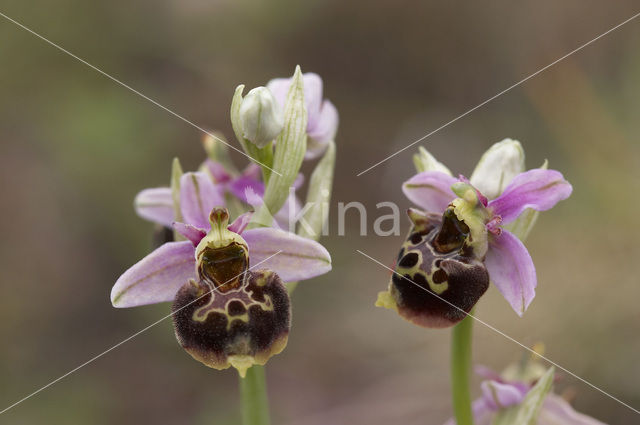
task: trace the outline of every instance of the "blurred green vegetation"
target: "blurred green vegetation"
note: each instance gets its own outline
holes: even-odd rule
[[[244,1],[207,0],[112,2],[6,0],[0,11],[199,125],[231,135],[228,108],[235,85],[258,86],[273,77],[290,75],[295,64],[324,76],[326,96],[338,106],[341,116],[334,201],[361,201],[375,213],[375,203],[390,200],[409,207],[398,186],[412,174],[410,149],[359,178],[354,175],[638,12],[633,1],[601,2],[590,0],[473,3],[424,1]],[[200,132],[6,20],[0,18],[0,150],[2,243],[0,247],[1,293],[0,408],[14,402],[168,313],[167,305],[117,311],[110,306],[109,291],[117,276],[150,249],[151,226],[135,216],[131,206],[134,195],[144,187],[167,185],[171,158],[179,155],[185,168],[194,169],[203,157]],[[518,319],[493,288],[479,304],[478,316],[526,344],[545,341],[548,357],[634,406],[640,406],[638,275],[635,262],[640,254],[636,221],[640,203],[640,119],[640,22],[635,20],[424,141],[423,145],[456,172],[468,174],[484,149],[505,137],[518,138],[526,148],[528,167],[538,166],[546,158],[575,185],[573,197],[542,217],[528,244],[539,271],[538,296],[523,319]],[[268,375],[276,424],[441,424],[450,414],[448,391],[448,331],[426,331],[403,322],[393,313],[372,307],[377,292],[386,286],[388,273],[354,252],[357,248],[391,264],[402,237],[359,237],[356,215],[351,216],[346,238],[333,235],[323,240],[334,257],[334,272],[300,286],[294,297],[294,323],[288,349],[269,362]],[[175,342],[170,321],[165,321],[5,414],[1,422],[15,424],[183,424],[238,423],[237,384],[234,371],[214,372],[189,358]],[[568,376],[557,387],[576,392],[575,407],[608,423],[633,423],[636,414]],[[478,324],[474,360],[499,370],[519,355],[518,347]]]

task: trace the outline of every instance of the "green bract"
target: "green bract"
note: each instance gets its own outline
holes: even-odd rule
[[[289,195],[289,188],[293,185],[302,164],[306,150],[307,137],[306,133],[307,119],[307,114],[304,101],[304,92],[301,69],[298,65],[294,74],[291,86],[288,92],[284,112],[284,128],[276,140],[275,152],[273,156],[273,167],[274,171],[267,182],[262,206],[254,216],[252,222],[264,224],[269,223],[271,218],[283,205]]]

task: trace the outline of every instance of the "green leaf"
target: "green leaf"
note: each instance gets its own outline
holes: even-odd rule
[[[304,101],[304,95],[302,73],[297,65],[287,97],[284,110],[284,128],[276,140],[276,146],[273,161],[273,168],[276,172],[272,173],[266,185],[262,206],[254,216],[253,223],[269,223],[271,217],[281,209],[289,195],[289,188],[293,185],[302,164],[306,150],[307,138],[306,132],[307,122],[307,113]]]
[[[298,230],[298,235],[311,239],[318,240],[328,217],[335,163],[336,150],[334,141],[330,141],[323,157],[318,163],[311,176],[307,195],[306,204],[309,208],[302,218]]]
[[[555,372],[555,368],[551,367],[538,381],[531,389],[520,404],[504,409],[500,410],[494,419],[491,425],[511,425],[515,424],[522,425],[536,425],[538,415],[545,399],[551,389]]]
[[[171,172],[170,185],[173,203],[175,217],[175,221],[181,222],[183,221],[182,216],[180,205],[180,179],[183,174],[183,170],[180,163],[179,159],[177,157],[173,159]],[[176,231],[174,229],[173,233],[175,242],[176,241],[186,240],[186,238]]]

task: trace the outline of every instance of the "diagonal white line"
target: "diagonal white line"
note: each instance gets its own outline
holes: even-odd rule
[[[589,41],[585,43],[549,64],[512,85],[453,119],[425,135],[373,165],[357,174],[357,178],[390,159],[434,134],[445,128],[478,109],[527,81],[570,56],[586,47],[624,25],[640,16],[640,12],[631,17]]]
[[[237,275],[225,282],[211,289],[211,291],[207,292],[173,312],[165,316],[153,323],[132,335],[99,354],[95,356],[73,369],[28,395],[0,411],[0,415],[4,413],[32,397],[70,375],[87,365],[91,363],[146,331],[202,298],[212,293],[218,288],[244,274],[248,271],[263,263],[281,253],[283,250],[278,250],[277,252],[249,268],[245,271]]]
[[[0,12],[0,16],[11,22],[35,36],[64,53],[68,55],[106,77],[160,108],[202,132],[248,158],[254,162],[268,169],[277,175],[282,176],[281,174],[237,148],[230,144],[189,120],[170,109],[166,107],[123,82],[79,57],[19,22]]]
[[[631,406],[574,373],[558,364],[541,354],[540,354],[501,331],[470,313],[465,312],[464,310],[441,297],[433,292],[429,291],[410,279],[398,273],[384,264],[370,256],[360,250],[356,250],[357,252],[393,273],[410,282],[419,288],[436,297],[443,302],[460,311],[486,327],[509,340],[561,370],[582,382],[601,393],[638,414],[640,414],[640,411]]]

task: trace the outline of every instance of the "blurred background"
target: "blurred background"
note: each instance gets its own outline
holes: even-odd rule
[[[377,216],[376,203],[389,200],[409,208],[399,186],[414,173],[411,158],[417,145],[358,178],[356,174],[638,12],[637,2],[584,0],[520,2],[360,1],[263,1],[196,0],[87,2],[82,0],[34,1],[3,0],[1,11],[201,126],[231,135],[228,110],[235,85],[259,86],[274,77],[291,75],[296,64],[325,78],[325,94],[341,111],[334,202],[362,201],[369,209],[368,232]],[[133,214],[132,199],[141,188],[167,185],[171,159],[178,155],[186,169],[195,169],[203,157],[200,132],[4,19],[0,19],[0,219],[2,236],[0,258],[0,409],[5,407],[169,313],[168,304],[116,311],[108,300],[111,287],[118,275],[150,250],[152,226]],[[538,167],[546,157],[574,185],[574,196],[541,217],[527,244],[538,269],[538,296],[521,320],[493,287],[478,305],[477,316],[527,345],[544,341],[548,357],[637,408],[640,404],[640,327],[637,212],[640,207],[640,19],[626,25],[422,142],[435,156],[455,171],[468,175],[484,149],[507,136],[523,142],[529,167]],[[408,324],[392,312],[373,307],[377,292],[386,288],[390,273],[355,252],[357,248],[390,265],[409,225],[403,221],[402,237],[359,236],[357,213],[349,214],[346,236],[338,237],[333,205],[330,237],[322,240],[333,255],[333,272],[302,284],[293,296],[293,327],[288,348],[269,362],[267,370],[274,424],[442,424],[450,415],[448,372],[449,331],[426,330]],[[10,424],[236,424],[239,420],[236,372],[210,370],[190,358],[176,342],[168,319],[3,415],[0,422]],[[556,387],[575,395],[574,407],[612,425],[638,423],[638,415],[568,375]],[[500,370],[522,355],[518,346],[479,324],[475,326],[474,362]]]

